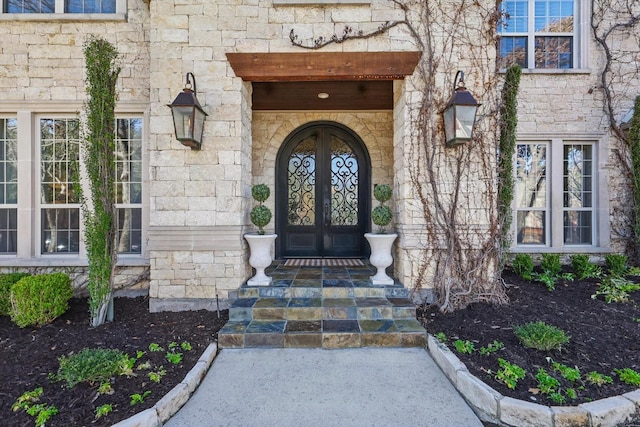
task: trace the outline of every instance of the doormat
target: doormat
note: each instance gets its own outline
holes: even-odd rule
[[[284,265],[285,267],[292,266],[300,266],[321,267],[325,266],[330,267],[340,267],[344,266],[348,267],[365,266],[364,262],[359,259],[342,259],[334,258],[336,259],[326,258],[322,259],[314,258],[310,258],[308,259],[287,259]]]

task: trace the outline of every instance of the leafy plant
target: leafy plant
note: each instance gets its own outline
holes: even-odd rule
[[[144,351],[138,350],[136,353],[136,359],[140,359],[147,353]]]
[[[621,381],[629,385],[640,386],[640,373],[630,368],[625,368],[623,369],[616,369],[614,370],[618,376]]]
[[[11,299],[10,297],[11,287],[21,279],[24,277],[28,276],[31,274],[18,272],[16,273],[0,274],[0,316],[9,315],[11,310]]]
[[[526,280],[532,280],[533,276],[534,264],[531,255],[522,253],[516,255],[512,264],[512,267],[515,273],[521,277]]]
[[[627,269],[627,256],[623,254],[605,254],[605,264],[609,272],[609,274],[617,276],[625,276]]]
[[[596,291],[597,292],[590,297],[595,300],[598,296],[604,296],[605,301],[608,303],[616,302],[623,303],[629,301],[629,294],[640,289],[640,285],[634,283],[621,276],[609,275],[602,282]]]
[[[166,354],[166,359],[171,363],[175,365],[177,365],[181,363],[183,357],[182,353],[168,352]]]
[[[61,273],[51,273],[32,276],[22,278],[11,287],[10,297],[12,307],[10,313],[12,321],[20,327],[33,326],[41,326],[54,320],[68,310],[68,301],[73,297],[73,290],[71,286],[71,281],[68,275]]]
[[[147,396],[148,397],[151,393],[151,391],[146,390],[148,391],[144,391],[142,394],[136,393],[131,395],[130,398],[131,398],[130,403],[131,406],[141,403],[143,403]]]
[[[600,386],[604,385],[605,384],[611,384],[614,380],[609,376],[604,375],[596,371],[592,371],[587,373],[585,377],[586,381],[593,385]]]
[[[572,267],[576,276],[581,280],[589,278],[600,278],[602,275],[602,268],[599,266],[591,262],[588,254],[573,254],[571,258]]]
[[[96,408],[95,418],[96,420],[111,413],[113,411],[113,407],[112,404],[104,404]]]
[[[581,374],[578,368],[571,368],[566,365],[557,362],[553,362],[552,365],[554,371],[559,372],[562,377],[572,382],[578,381],[581,377]]]
[[[577,393],[575,389],[573,388],[567,388],[565,391],[565,395],[571,399],[574,400],[577,398]]]
[[[151,343],[148,348],[150,352],[163,352],[165,349],[158,344],[156,343]]]
[[[98,392],[99,394],[110,395],[114,393],[114,391],[110,382],[109,381],[105,381],[100,384],[98,388]]]
[[[84,45],[84,51],[86,74],[86,83],[88,98],[85,106],[86,118],[86,132],[83,143],[84,165],[89,184],[89,196],[87,197],[80,184],[78,166],[74,166],[74,189],[80,195],[85,229],[84,237],[88,262],[88,271],[89,309],[92,328],[102,325],[106,320],[109,305],[112,301],[114,270],[117,260],[118,222],[116,212],[116,156],[115,107],[117,95],[116,84],[121,68],[116,65],[118,53],[115,47],[104,39],[91,36]]]
[[[156,383],[160,383],[162,377],[166,375],[166,370],[161,366],[158,371],[154,372],[150,372],[149,371],[148,376],[150,380]]]
[[[53,405],[37,404],[28,408],[26,411],[30,416],[36,416],[35,425],[37,427],[43,427],[50,418],[58,413],[58,409]]]
[[[16,401],[12,406],[12,410],[15,412],[28,409],[34,403],[38,401],[43,392],[43,387],[39,387],[31,391],[24,392]]]
[[[461,340],[459,339],[454,342],[454,345],[457,351],[462,354],[471,354],[475,351],[475,347],[473,343],[471,341],[467,340]]]
[[[440,332],[436,334],[435,337],[438,341],[444,344],[445,343],[447,343],[448,339],[445,333],[441,332]]]
[[[531,322],[518,326],[514,328],[514,333],[525,347],[532,348],[543,351],[556,350],[561,350],[563,345],[569,342],[570,337],[566,335],[564,331],[552,325],[548,325],[541,321],[536,322]]]
[[[264,184],[257,184],[252,187],[252,196],[259,204],[252,209],[250,213],[250,218],[252,222],[258,229],[258,234],[263,235],[265,234],[264,228],[270,221],[272,217],[271,210],[262,203],[267,200],[270,195],[270,190],[268,186]]]
[[[192,347],[190,343],[185,341],[180,344],[180,348],[185,351],[191,351],[192,349]]]
[[[113,375],[131,375],[133,359],[131,359],[124,353],[116,349],[91,349],[87,348],[76,354],[72,354],[68,356],[63,356],[59,358],[59,368],[55,379],[65,381],[70,389],[80,382],[86,382],[92,385],[98,383],[108,382]]]
[[[389,225],[392,219],[392,211],[390,207],[384,204],[384,203],[392,198],[392,190],[387,184],[378,184],[374,186],[374,198],[381,204],[373,209],[371,215],[372,222],[379,227],[379,233],[385,233],[385,227]]]
[[[537,373],[535,377],[538,383],[538,387],[542,394],[551,394],[557,392],[559,388],[560,384],[559,380],[550,375],[545,369],[539,368]]]
[[[565,280],[570,281],[574,279],[573,274],[569,273],[562,273],[562,266],[560,260],[560,256],[557,254],[552,254],[546,253],[542,255],[541,267],[542,273],[533,273],[533,279],[544,283],[549,291],[553,291],[558,280]]]
[[[29,415],[36,418],[35,423],[35,427],[42,427],[54,415],[58,413],[58,409],[52,405],[47,406],[47,405],[41,403],[37,403],[43,392],[43,387],[39,387],[31,391],[25,392],[20,396],[12,406],[12,410],[15,412],[23,410]]]
[[[559,392],[552,392],[554,393],[550,393],[548,397],[549,397],[550,400],[558,404],[562,404],[566,403],[566,398]]]
[[[485,355],[485,356],[496,352],[505,347],[503,343],[496,340],[494,340],[493,343],[488,344],[486,347],[482,347],[480,350],[481,355]]]
[[[525,378],[525,370],[518,366],[519,365],[512,364],[501,358],[497,359],[501,368],[496,372],[495,378],[499,381],[502,382],[510,389],[515,389],[519,380]]]

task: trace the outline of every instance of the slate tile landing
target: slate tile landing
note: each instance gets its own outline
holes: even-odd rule
[[[251,287],[244,283],[237,292],[237,297],[230,307],[228,323],[219,331],[218,345],[222,348],[278,347],[283,348],[341,348],[379,346],[390,347],[426,347],[426,331],[416,319],[415,307],[408,297],[408,290],[397,282],[393,285],[383,286],[372,285],[370,279],[376,270],[368,264],[362,267],[287,267],[276,261],[266,272],[274,279],[270,287]]]

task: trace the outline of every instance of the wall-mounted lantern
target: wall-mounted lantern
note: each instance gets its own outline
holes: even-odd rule
[[[450,147],[466,143],[472,139],[477,109],[481,104],[477,103],[471,94],[464,86],[464,73],[461,71],[457,71],[454,81],[454,91],[443,113],[445,129],[446,145]]]
[[[171,104],[167,106],[171,108],[173,118],[176,137],[182,144],[189,147],[194,150],[199,150],[201,147],[204,124],[205,117],[208,115],[202,108],[196,97],[197,92],[195,76],[190,71],[186,75],[186,83],[182,93],[181,92]],[[193,81],[193,91],[191,88],[191,82],[190,77]]]

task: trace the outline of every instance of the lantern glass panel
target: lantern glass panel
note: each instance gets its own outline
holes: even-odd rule
[[[472,106],[456,105],[455,124],[455,137],[458,139],[462,139],[467,140],[471,139],[475,118],[477,108],[476,106]]]
[[[176,137],[178,140],[189,139],[193,139],[192,128],[193,114],[194,106],[173,106],[172,109],[175,129],[176,133]]]

